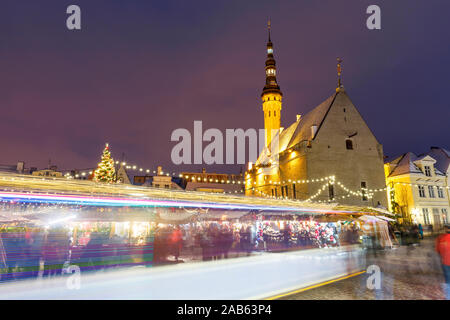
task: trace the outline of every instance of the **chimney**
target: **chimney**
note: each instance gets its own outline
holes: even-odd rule
[[[312,125],[311,128],[311,140],[314,139],[317,131],[318,127],[317,125]]]
[[[301,118],[301,115],[299,114],[296,115],[296,119],[297,123]]]
[[[206,169],[204,168],[202,168],[202,172],[203,174],[206,173]]]

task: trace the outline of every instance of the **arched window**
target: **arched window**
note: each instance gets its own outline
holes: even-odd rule
[[[353,150],[353,143],[351,139],[346,139],[346,149],[351,150]]]
[[[271,111],[269,111],[269,118],[271,115]]]
[[[276,111],[274,111],[274,115],[276,118]]]

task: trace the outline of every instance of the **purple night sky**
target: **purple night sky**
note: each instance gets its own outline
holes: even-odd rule
[[[46,167],[50,158],[61,169],[94,167],[98,163],[105,141],[110,143],[112,155],[119,161],[123,152],[127,162],[153,170],[158,164],[172,171],[200,169],[202,165],[177,167],[171,163],[170,152],[175,143],[170,141],[171,132],[178,127],[193,130],[193,120],[203,120],[203,128],[263,128],[263,117],[260,95],[265,82],[264,69],[267,35],[266,26],[269,15],[272,22],[272,37],[278,70],[277,78],[283,93],[282,126],[293,123],[296,114],[304,114],[331,95],[336,87],[336,56],[343,57],[343,83],[350,97],[384,148],[385,155],[392,157],[408,151],[419,153],[428,151],[430,146],[450,147],[449,138],[450,40],[450,1],[426,0],[367,1],[363,0],[243,1],[216,1],[60,0],[2,0],[0,18],[0,164],[14,164],[19,160],[25,161],[27,166]],[[80,5],[82,12],[82,31],[69,31],[66,27],[66,7],[71,4]],[[372,4],[380,5],[382,14],[382,29],[371,31],[366,28],[366,7]],[[206,170],[239,171],[236,166],[214,166]]]

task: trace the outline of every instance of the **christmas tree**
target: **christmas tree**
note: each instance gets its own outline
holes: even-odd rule
[[[116,176],[115,172],[114,161],[111,156],[108,143],[107,142],[101,158],[101,162],[98,165],[97,169],[94,171],[93,180],[93,181],[97,182],[101,182],[112,183],[116,181]]]

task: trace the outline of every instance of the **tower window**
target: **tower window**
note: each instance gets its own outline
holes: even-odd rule
[[[353,144],[352,140],[348,139],[346,139],[346,149],[351,150],[353,150]]]
[[[269,111],[269,118],[271,115],[271,111]]]
[[[274,111],[274,115],[276,118],[276,111]]]
[[[271,68],[268,68],[266,72],[267,76],[275,76],[275,69]]]

